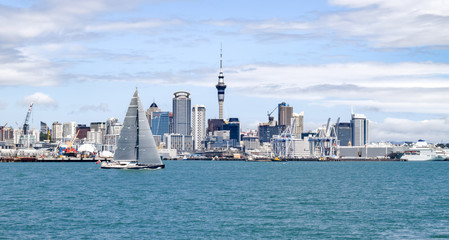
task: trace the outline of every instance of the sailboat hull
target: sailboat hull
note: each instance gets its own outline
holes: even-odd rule
[[[164,164],[158,165],[141,165],[134,162],[118,162],[114,161],[110,162],[103,161],[102,163],[101,161],[101,168],[104,169],[145,169],[156,170],[165,168],[165,166]]]

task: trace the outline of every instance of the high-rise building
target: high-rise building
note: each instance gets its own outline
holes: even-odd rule
[[[146,113],[146,116],[148,120],[150,127],[152,126],[152,120],[154,116],[153,115],[154,112],[161,112],[161,110],[160,110],[155,102],[154,102],[149,106],[151,107],[147,109],[145,115]]]
[[[40,124],[41,128],[40,129],[40,133],[47,134],[48,132],[48,128],[46,123],[41,121]]]
[[[164,134],[169,134],[170,132],[170,116],[169,118],[170,113],[168,112],[154,112],[152,113],[153,117],[151,122],[152,124],[151,128],[152,130],[153,136],[159,136],[161,141],[163,139]]]
[[[174,92],[173,105],[174,129],[174,133],[183,135],[187,136],[191,134],[191,104],[190,93],[183,91]]]
[[[78,124],[76,130],[77,134],[78,132],[77,139],[86,139],[87,137],[87,132],[90,131],[90,127],[86,126],[86,124]]]
[[[106,134],[113,134],[114,128],[114,124],[119,122],[118,118],[109,118],[106,122]]]
[[[224,120],[222,119],[208,119],[208,135],[212,136],[215,131],[217,131],[221,130],[223,125],[224,125]]]
[[[291,117],[292,124],[294,123],[292,134],[298,138],[301,138],[302,133],[304,129],[304,113],[302,112],[298,114],[297,113],[293,113],[292,118]]]
[[[270,142],[272,137],[275,135],[280,135],[285,129],[285,125],[281,125],[271,126],[267,124],[260,124],[258,128],[259,139],[260,143],[269,142]]]
[[[219,119],[223,119],[223,108],[225,93],[226,86],[224,82],[224,78],[222,66],[222,49],[220,49],[220,72],[218,78],[218,82],[216,86],[218,94],[219,112]]]
[[[222,130],[229,130],[230,132],[230,139],[234,139],[238,145],[240,142],[240,123],[238,118],[230,118],[228,122],[224,122],[226,123],[222,126]]]
[[[76,133],[76,129],[77,125],[76,122],[67,122],[63,124],[63,138],[71,138],[75,137]]]
[[[106,123],[104,122],[91,122],[90,125],[90,131],[95,132],[101,132],[105,133],[106,131]]]
[[[367,120],[365,115],[361,114],[352,114],[351,127],[352,125],[352,146],[363,146],[369,143],[369,121]]]
[[[58,122],[54,122],[52,125],[52,134],[51,138],[52,142],[55,142],[62,141],[63,137],[63,124]]]
[[[348,146],[352,145],[352,130],[351,123],[347,122],[342,122],[338,124],[337,129],[337,137],[340,146]]]
[[[291,124],[291,120],[293,113],[293,107],[290,106],[284,102],[283,102],[278,105],[278,125],[290,126]]]
[[[205,106],[201,105],[194,105],[192,109],[192,135],[194,143],[193,148],[194,146],[194,150],[198,151],[202,149],[202,144],[201,142],[205,139],[206,135],[206,110]]]

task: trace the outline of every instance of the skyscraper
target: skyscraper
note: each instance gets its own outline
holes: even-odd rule
[[[291,120],[293,125],[293,120],[294,122],[294,127],[292,132],[297,138],[301,138],[302,133],[304,128],[304,113],[302,112],[298,114],[293,112]]]
[[[351,123],[347,122],[342,122],[338,124],[337,129],[337,134],[338,132],[337,138],[339,141],[339,145],[342,146],[348,146],[352,145],[352,130]]]
[[[291,124],[291,120],[293,112],[293,107],[290,106],[284,102],[283,102],[278,105],[278,125],[290,126]]]
[[[161,112],[161,110],[160,110],[155,102],[154,102],[149,106],[151,107],[147,109],[145,113],[149,123],[150,127],[152,126],[153,113],[156,112]]]
[[[173,128],[174,133],[184,135],[186,136],[191,134],[191,104],[190,93],[183,91],[179,91],[174,93],[173,103],[173,107],[174,129]]]
[[[194,105],[192,109],[192,133],[194,144],[194,150],[201,150],[202,146],[201,142],[205,139],[206,135],[206,110],[205,106],[201,105]]]
[[[241,143],[240,142],[240,123],[238,118],[229,118],[229,121],[225,122],[226,123],[222,126],[222,130],[229,130],[230,132],[230,139],[234,139],[237,144]]]
[[[152,127],[151,125],[153,136],[159,135],[162,141],[163,139],[164,134],[169,134],[170,132],[170,123],[169,112],[153,112],[152,115],[153,117],[151,123],[152,121]]]
[[[67,122],[63,124],[63,137],[66,138],[71,138],[75,137],[76,133],[76,129],[77,125],[75,122]]]
[[[63,138],[63,124],[62,124],[58,122],[54,122],[52,125],[52,134],[51,138],[52,142],[57,142],[62,140]]]
[[[218,78],[218,83],[216,86],[218,94],[219,112],[219,119],[223,119],[223,108],[224,98],[226,86],[224,82],[224,78],[222,66],[222,49],[220,49],[220,72]]]
[[[369,143],[369,121],[367,120],[365,115],[361,114],[352,114],[351,127],[352,125],[352,146],[364,146],[364,145]]]

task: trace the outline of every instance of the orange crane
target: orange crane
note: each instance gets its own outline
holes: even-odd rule
[[[79,133],[80,130],[79,129],[74,137],[72,137],[72,138],[67,144],[67,148],[65,150],[65,155],[70,156],[76,156],[77,152],[72,146]]]

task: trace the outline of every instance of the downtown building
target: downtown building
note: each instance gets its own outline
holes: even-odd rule
[[[173,117],[174,121],[173,122],[174,126],[173,127],[173,133],[188,136],[191,134],[191,104],[190,93],[183,91],[179,91],[174,93],[173,104]]]
[[[166,111],[164,112],[152,112],[151,128],[153,135],[153,136],[157,136],[160,138],[159,141],[163,141],[163,136],[170,133],[170,113]]]
[[[59,142],[63,140],[63,124],[58,122],[54,122],[52,125],[51,137],[51,141],[54,142]]]
[[[206,110],[205,106],[201,105],[195,105],[192,109],[192,131],[193,143],[193,147],[195,151],[200,151],[204,148],[202,143],[204,140],[206,136]]]
[[[369,122],[364,114],[352,114],[351,124],[352,132],[352,146],[364,146],[368,144],[369,144]]]

